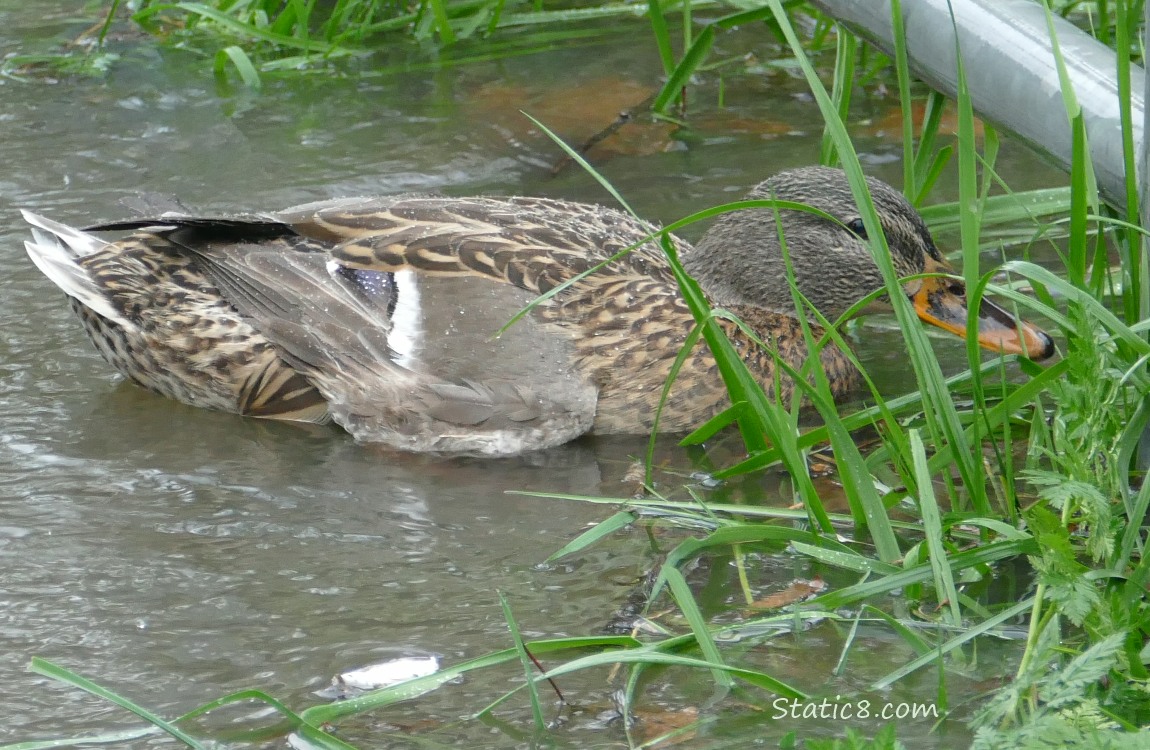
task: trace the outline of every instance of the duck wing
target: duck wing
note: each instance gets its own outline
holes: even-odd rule
[[[407,268],[436,275],[478,275],[539,294],[607,262],[583,288],[598,288],[604,279],[656,281],[675,289],[675,282],[660,249],[652,242],[643,242],[659,229],[617,210],[575,202],[529,197],[489,198],[451,198],[420,196],[404,196],[388,198],[354,199],[308,204],[280,212],[274,216],[303,236],[333,243],[332,258],[341,265],[355,268],[391,271]],[[632,245],[638,245],[630,253],[613,258]]]
[[[592,231],[560,237],[554,214],[523,223],[524,208],[491,198],[463,208],[443,198],[380,199],[288,212],[276,216],[283,224],[259,220],[250,230],[281,237],[275,241],[237,242],[250,229],[242,223],[173,220],[170,238],[191,250],[223,295],[323,393],[335,420],[361,439],[407,449],[495,454],[514,453],[564,442],[588,430],[594,421],[598,384],[582,365],[573,327],[556,324],[556,316],[530,316],[499,336],[499,328],[539,294],[591,267],[629,244],[617,235],[598,243]],[[405,253],[406,261],[382,266],[345,262],[367,244]],[[584,291],[547,308],[571,311],[572,301],[604,290],[588,283]],[[632,275],[641,275],[631,264],[618,264]],[[301,234],[284,238],[283,226]],[[509,216],[520,220],[509,229]]]
[[[532,311],[500,336],[500,340],[526,338],[528,353],[512,353],[483,364],[484,370],[507,362],[504,376],[519,383],[545,380],[550,372],[571,372],[599,388],[595,431],[619,433],[648,431],[665,380],[694,321],[681,296],[661,248],[648,239],[659,229],[621,212],[596,206],[541,198],[453,198],[406,196],[305,205],[275,215],[302,235],[333,242],[329,256],[340,269],[407,275],[420,288],[426,316],[442,299],[459,302],[461,313],[432,330],[470,329],[470,337],[457,347],[465,349],[490,338],[524,306],[537,301]],[[713,399],[693,396],[663,413],[663,429],[689,429],[699,415],[710,416]],[[568,348],[542,364],[528,366],[530,347],[559,339]],[[456,339],[440,334],[432,344],[453,344]],[[700,349],[701,367],[711,367],[705,351]],[[487,380],[474,372],[464,375],[472,380]],[[554,295],[539,303],[535,297],[548,292]],[[492,307],[492,299],[503,301],[503,307]],[[681,253],[689,248],[674,239]]]

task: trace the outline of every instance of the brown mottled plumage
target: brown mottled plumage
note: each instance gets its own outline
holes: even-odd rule
[[[174,216],[104,225],[91,230],[142,229],[114,243],[27,213],[36,237],[27,247],[35,263],[66,292],[102,354],[128,377],[153,391],[191,404],[269,418],[321,421],[331,417],[358,438],[408,450],[505,454],[554,445],[588,432],[632,433],[650,430],[661,389],[694,322],[661,250],[649,241],[620,258],[607,260],[657,229],[611,208],[538,198],[458,198],[394,196],[324,201],[261,216],[215,219]],[[792,304],[777,233],[781,222],[799,290],[830,319],[881,285],[846,179],[838,170],[807,168],[777,174],[750,194],[807,203],[837,218],[841,224],[801,211],[753,210],[723,215],[695,249],[675,240],[685,265],[712,298],[741,317],[785,361],[799,368],[808,354]],[[941,268],[941,258],[918,214],[896,191],[877,180],[868,181],[897,270],[905,276]],[[709,351],[700,344],[688,355],[660,421],[661,430],[685,431],[728,406],[726,393]],[[720,323],[767,390],[775,389],[775,360],[735,325]],[[1048,337],[1009,320],[989,345],[1039,356],[1050,353]],[[858,376],[843,353],[829,345],[819,355],[837,397],[852,388]],[[501,335],[498,329],[535,297],[575,280]],[[907,294],[926,296],[922,280],[907,284]],[[793,385],[783,377],[781,398],[790,399]],[[603,260],[604,267],[577,279]],[[1011,327],[1026,340],[1011,340]]]

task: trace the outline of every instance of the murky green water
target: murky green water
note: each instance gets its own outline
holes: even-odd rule
[[[591,440],[513,461],[447,460],[386,454],[354,443],[334,429],[305,430],[190,409],[123,384],[88,343],[59,293],[25,258],[21,206],[76,225],[124,216],[120,200],[145,192],[176,196],[187,206],[208,211],[272,208],[338,195],[401,192],[538,194],[607,202],[604,192],[577,168],[549,176],[559,153],[517,113],[526,109],[578,142],[659,86],[657,54],[644,26],[597,43],[457,69],[345,79],[269,81],[263,93],[219,92],[206,62],[190,54],[130,45],[108,79],[0,80],[0,417],[0,743],[135,725],[122,711],[25,671],[34,654],[84,672],[169,717],[235,689],[257,686],[301,709],[336,672],[400,655],[437,654],[452,663],[510,645],[496,590],[505,592],[529,638],[596,633],[611,618],[654,557],[642,532],[619,536],[559,565],[542,564],[549,554],[611,511],[608,507],[507,495],[513,489],[614,496],[625,493],[626,456],[641,454],[643,440]],[[665,140],[665,130],[647,128],[598,163],[642,215],[665,222],[737,194],[775,170],[817,160],[819,120],[802,87],[786,73],[726,76],[723,110],[714,79],[694,91],[699,130],[691,141]],[[508,726],[462,720],[510,687],[514,671],[481,676],[347,729],[365,747],[409,747],[385,722],[418,730],[449,747],[502,748],[529,745],[529,711],[522,699],[501,712]],[[826,627],[747,658],[808,690],[819,691],[839,652],[838,632]],[[11,0],[0,3],[0,50],[34,51],[78,34],[91,22],[74,9],[57,14]],[[873,325],[863,329],[863,355],[894,394],[904,385],[899,338]],[[761,716],[722,704],[714,710],[747,742],[795,729],[801,736],[839,731],[835,724],[763,723]],[[711,693],[707,676],[661,674],[647,699],[670,709],[704,705]],[[873,173],[898,181],[898,145],[860,124],[858,145]],[[623,746],[622,728],[598,726],[593,710],[558,733],[571,747]],[[892,636],[870,635],[885,657],[840,682],[846,693],[902,659]],[[575,702],[603,707],[612,688],[598,673],[563,684]],[[751,52],[764,59],[776,50],[763,33],[721,38],[717,58]],[[662,484],[671,493],[693,469],[687,453],[667,446]],[[1002,170],[1041,182],[1050,174],[1008,144]],[[713,607],[728,606],[731,576],[720,560],[705,589]],[[780,555],[760,561],[781,582],[813,571]],[[779,482],[768,477],[745,482],[734,492],[771,497]],[[859,116],[881,116],[891,104],[863,97]],[[926,736],[931,722],[901,725],[900,737]],[[958,342],[938,349],[961,360]],[[913,746],[948,745],[933,736]],[[932,694],[932,675],[919,687]]]

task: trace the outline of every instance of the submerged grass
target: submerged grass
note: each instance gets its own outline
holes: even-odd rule
[[[978,149],[970,97],[960,83],[957,144],[937,145],[942,97],[930,95],[925,122],[917,133],[910,117],[910,78],[895,0],[895,71],[903,104],[904,190],[918,204],[952,160],[959,166],[959,202],[922,211],[937,230],[958,229],[971,310],[988,291],[1037,312],[1060,328],[1068,344],[1061,360],[1045,368],[1022,362],[1023,383],[1006,375],[1005,361],[983,363],[975,343],[968,343],[969,372],[945,379],[900,286],[843,121],[861,48],[839,29],[833,91],[824,89],[781,0],[723,17],[687,39],[677,62],[664,15],[677,8],[650,0],[647,14],[669,79],[652,108],[666,113],[704,62],[717,29],[764,20],[787,42],[826,122],[823,159],[840,161],[850,180],[920,388],[913,395],[887,400],[867,378],[874,406],[844,414],[834,405],[816,357],[801,372],[787,371],[823,419],[823,427],[800,431],[797,408],[768,398],[722,334],[717,311],[678,264],[673,244],[661,238],[698,327],[689,342],[704,339],[718,361],[734,406],[687,438],[696,443],[735,423],[747,444],[747,459],[716,474],[722,478],[780,463],[791,475],[796,509],[665,500],[569,499],[623,506],[555,554],[575,555],[626,526],[645,522],[707,531],[674,544],[654,579],[650,601],[665,593],[682,615],[681,634],[650,638],[611,637],[524,641],[505,602],[513,647],[346,701],[296,712],[255,690],[222,698],[170,722],[61,668],[35,659],[33,669],[115,702],[193,748],[201,742],[176,725],[238,699],[264,701],[310,742],[321,747],[349,747],[328,732],[328,723],[431,693],[467,672],[518,662],[525,673],[521,685],[479,712],[484,714],[526,689],[537,729],[544,724],[537,682],[581,670],[630,665],[621,701],[625,713],[637,700],[651,665],[707,669],[724,689],[744,684],[800,701],[809,695],[764,672],[740,668],[723,643],[763,641],[819,620],[890,629],[916,656],[873,680],[867,688],[879,692],[925,668],[940,671],[935,706],[951,706],[944,675],[983,635],[1003,635],[1021,623],[1027,634],[1011,681],[988,697],[974,720],[975,747],[1037,747],[1053,739],[1086,747],[1143,747],[1150,718],[1150,603],[1150,567],[1145,552],[1150,493],[1139,445],[1150,417],[1149,285],[1142,248],[1147,232],[1138,220],[1131,117],[1126,103],[1127,221],[1103,215],[1089,164],[1086,134],[1069,89],[1063,88],[1077,141],[1069,188],[1025,194],[989,195],[1002,181],[994,169],[998,141],[990,129]],[[195,3],[142,3],[136,20],[160,28],[161,18],[184,17],[184,32],[210,22],[251,39],[325,57],[402,23],[446,45],[549,13],[524,4],[434,0],[411,9],[352,2],[297,2],[234,2],[224,11]],[[734,624],[709,623],[682,571],[702,556],[730,552],[738,559],[746,599],[752,598],[746,570],[755,551],[784,549],[854,580],[775,614],[748,614]],[[1024,260],[980,268],[987,226],[1022,221],[1037,240],[1059,230],[1069,236],[1059,275]],[[807,466],[809,450],[823,441],[833,450],[850,514],[828,511]],[[1120,48],[1119,75],[1129,91],[1132,3],[1098,4]],[[985,591],[999,564],[1026,562],[1034,585],[1010,602],[994,601]],[[796,291],[794,302],[826,331],[804,330],[811,353],[831,344],[847,349],[837,322],[823,320]],[[664,233],[732,209],[795,209],[777,201],[738,201],[669,224]],[[216,61],[258,78],[260,66],[250,48],[230,45]],[[532,675],[529,655],[583,653],[544,675]],[[883,442],[864,456],[850,432],[864,426],[876,426]],[[932,629],[881,604],[897,600],[935,620]],[[561,13],[634,14],[634,5],[609,5]],[[1034,288],[1035,297],[991,282],[1003,273]],[[1116,295],[1106,253],[1112,246],[1118,259]],[[1040,223],[1034,217],[1062,211],[1066,221]],[[339,30],[350,19],[361,23],[359,34]],[[47,744],[23,743],[2,750],[31,750]],[[684,15],[709,4],[678,5]],[[840,663],[857,644],[849,636]]]

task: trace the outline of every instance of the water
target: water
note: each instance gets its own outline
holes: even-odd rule
[[[617,534],[569,560],[545,565],[546,557],[613,510],[607,506],[506,494],[509,489],[625,497],[628,456],[642,455],[643,439],[588,440],[517,460],[452,460],[392,454],[356,444],[337,430],[270,424],[186,408],[122,383],[90,346],[57,291],[25,258],[20,207],[78,225],[123,216],[126,197],[163,195],[207,212],[280,207],[338,195],[401,192],[533,194],[607,202],[609,197],[577,167],[549,175],[560,153],[517,112],[529,110],[578,143],[659,85],[657,56],[643,26],[630,33],[514,59],[429,72],[268,82],[262,93],[219,89],[207,62],[187,52],[158,50],[145,40],[120,42],[123,59],[107,78],[0,79],[0,257],[0,583],[0,743],[136,726],[122,710],[25,671],[34,654],[85,673],[168,717],[233,690],[256,686],[301,709],[339,671],[401,655],[438,655],[450,664],[511,645],[496,591],[505,593],[528,638],[598,633],[624,603],[643,573],[658,562],[642,531]],[[598,165],[643,216],[665,222],[738,194],[773,171],[817,160],[820,121],[802,86],[785,71],[743,76],[731,68],[721,110],[713,76],[694,92],[698,129],[691,141],[669,140],[665,126],[634,125],[600,153]],[[429,735],[445,745],[499,748],[529,745],[529,711],[519,698],[498,713],[507,724],[462,720],[514,685],[515,671],[483,673],[417,702],[348,723],[345,736],[368,747],[408,747],[383,722]],[[38,4],[1,3],[0,49],[33,52],[75,36],[92,22],[76,5],[48,13]],[[825,627],[746,660],[817,692],[837,656],[838,634]],[[562,744],[624,746],[623,729],[598,722],[612,687],[597,673],[565,679],[562,687],[586,708],[558,734]],[[899,338],[881,321],[862,330],[862,355],[894,394],[909,389]],[[655,677],[645,704],[674,711],[707,703],[709,676],[678,672]],[[897,182],[899,146],[862,123],[857,143],[871,171]],[[716,612],[735,602],[728,560],[692,577]],[[668,443],[660,451],[662,489],[681,497],[694,457]],[[762,587],[818,571],[779,553],[756,558]],[[716,59],[752,51],[763,59],[778,51],[757,31],[719,38]],[[723,489],[732,497],[782,501],[778,478],[767,475]],[[1008,142],[1001,169],[1039,184],[1051,174]],[[765,736],[756,714],[727,723],[737,738]],[[814,735],[837,728],[798,722],[773,728]],[[892,104],[863,98],[859,117],[878,116]],[[899,689],[931,694],[933,676]],[[884,650],[899,645],[882,632],[869,636]],[[855,674],[839,682],[844,692],[866,683]],[[938,348],[961,362],[960,342]],[[930,721],[899,734],[924,737]]]

